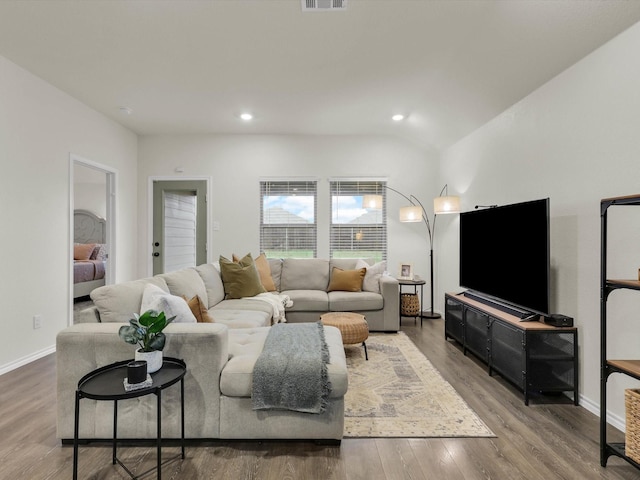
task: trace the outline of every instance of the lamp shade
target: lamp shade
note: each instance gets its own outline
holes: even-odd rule
[[[457,196],[443,196],[434,198],[434,210],[435,214],[443,214],[460,213],[460,198]]]
[[[363,208],[368,209],[378,209],[378,210],[382,209],[382,205],[383,201],[382,195],[374,194],[368,194],[363,196]]]
[[[419,206],[406,206],[400,208],[400,212],[399,216],[400,218],[400,222],[406,223],[415,222],[422,222],[422,208]]]

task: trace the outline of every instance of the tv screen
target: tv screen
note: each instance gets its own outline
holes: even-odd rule
[[[489,296],[533,313],[549,315],[550,241],[549,216],[549,198],[467,212],[460,214],[460,285],[484,296]]]

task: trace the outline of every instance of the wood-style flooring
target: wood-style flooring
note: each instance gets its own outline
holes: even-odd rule
[[[618,458],[611,458],[606,469],[599,466],[598,419],[586,410],[568,403],[556,404],[533,400],[528,407],[524,406],[521,393],[497,376],[489,377],[485,368],[470,355],[465,357],[458,346],[444,340],[442,320],[425,320],[422,328],[410,319],[403,319],[402,328],[498,437],[494,438],[426,439],[344,439],[340,447],[315,445],[309,442],[219,442],[188,444],[185,460],[171,463],[163,467],[163,479],[263,479],[267,480],[298,479],[433,479],[437,480],[474,479],[542,480],[553,479],[640,479],[640,472]],[[72,475],[73,446],[62,446],[56,436],[55,355],[51,355],[0,377],[0,480],[39,479],[70,479]],[[128,475],[118,466],[111,465],[111,446],[91,444],[80,449],[80,479],[126,479]],[[142,473],[155,465],[155,449],[149,445],[122,446],[117,453],[130,468]],[[163,448],[167,457],[179,452],[175,446]],[[623,435],[612,429],[611,440],[622,441]],[[153,472],[146,478],[156,478]]]

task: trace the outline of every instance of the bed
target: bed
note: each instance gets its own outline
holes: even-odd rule
[[[87,210],[76,209],[74,213],[74,249],[73,272],[74,280],[73,295],[74,299],[89,295],[92,290],[105,284],[106,254],[106,223],[105,219]]]

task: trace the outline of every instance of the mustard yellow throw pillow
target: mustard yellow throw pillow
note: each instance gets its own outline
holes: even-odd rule
[[[341,291],[358,292],[362,290],[362,285],[364,277],[366,273],[366,268],[362,268],[357,270],[345,270],[335,267],[332,270],[330,282],[327,291]]]
[[[197,295],[188,300],[185,296],[181,296],[187,303],[191,311],[195,317],[198,323],[213,323],[214,319],[210,315],[206,307],[199,296]]]
[[[227,259],[221,255],[219,260],[221,275],[224,287],[225,295],[225,299],[236,299],[244,297],[251,297],[266,291],[262,285],[259,275],[254,262],[250,254],[248,254],[240,261],[243,263],[236,263]]]

